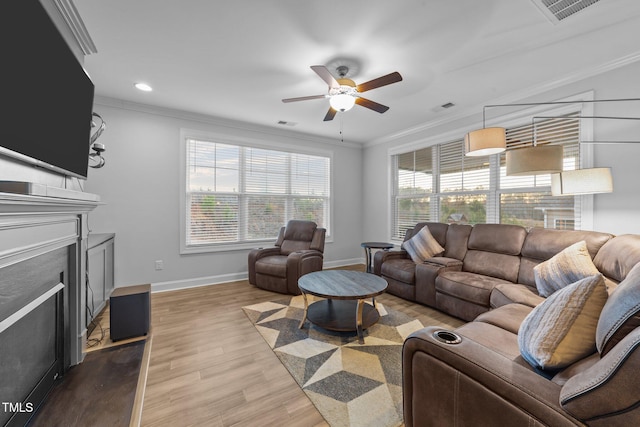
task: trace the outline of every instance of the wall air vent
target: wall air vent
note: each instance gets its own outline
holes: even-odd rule
[[[556,23],[598,2],[600,0],[531,0],[552,23]]]

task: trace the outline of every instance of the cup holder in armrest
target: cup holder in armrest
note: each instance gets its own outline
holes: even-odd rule
[[[446,330],[438,330],[433,333],[434,338],[439,341],[446,344],[456,344],[461,343],[462,339],[459,335],[454,332]]]

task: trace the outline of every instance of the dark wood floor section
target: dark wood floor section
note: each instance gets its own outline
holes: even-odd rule
[[[325,421],[242,311],[240,307],[281,298],[282,295],[259,289],[244,281],[152,294],[152,330],[153,338],[141,422],[141,426],[305,426],[327,426]],[[456,327],[464,323],[426,307],[384,293],[376,300],[423,322],[430,316]]]
[[[37,412],[28,426],[33,427],[70,426],[128,426],[134,402],[145,342],[140,341],[132,343],[88,353],[83,363],[71,368],[49,394],[42,407]]]

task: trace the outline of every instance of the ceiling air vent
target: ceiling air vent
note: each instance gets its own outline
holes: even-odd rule
[[[600,0],[531,0],[543,13],[552,23],[556,23],[598,2]]]
[[[451,102],[446,102],[448,103],[443,104],[432,109],[432,111],[437,112],[443,111],[443,110],[451,108],[455,106],[455,104]]]

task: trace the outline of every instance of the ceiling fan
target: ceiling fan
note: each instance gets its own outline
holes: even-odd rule
[[[384,86],[401,81],[402,77],[397,71],[358,85],[352,80],[345,77],[349,71],[349,67],[342,65],[337,67],[336,71],[341,78],[336,79],[324,65],[315,65],[310,68],[317,73],[329,86],[327,95],[317,95],[283,99],[284,103],[316,99],[329,98],[330,102],[330,107],[323,121],[329,121],[333,119],[338,111],[346,111],[352,108],[354,103],[378,112],[383,113],[389,109],[389,107],[359,96],[360,94],[369,90]]]

